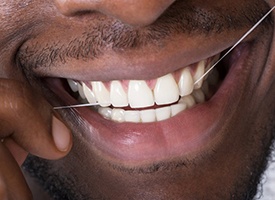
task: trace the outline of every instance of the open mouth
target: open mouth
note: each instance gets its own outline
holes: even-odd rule
[[[197,104],[202,103],[211,98],[219,86],[221,75],[216,67],[207,77],[195,84],[198,79],[219,59],[221,54],[218,54],[214,56],[160,77],[152,80],[116,80],[108,82],[94,81],[89,82],[87,81],[84,82],[67,79],[71,91],[67,91],[70,93],[78,99],[78,102],[82,103],[99,104],[98,106],[93,107],[93,109],[106,119],[118,122],[123,122],[144,123],[160,121],[168,119],[187,109],[191,108]],[[227,68],[223,68],[223,72],[225,72]]]
[[[104,153],[108,158],[122,160],[126,162],[142,164],[147,161],[160,160],[191,154],[198,151],[207,146],[220,140],[223,136],[218,131],[220,126],[229,116],[225,113],[230,113],[239,100],[238,92],[244,81],[239,73],[243,70],[246,59],[249,54],[251,45],[244,43],[237,47],[206,77],[198,83],[194,84],[204,73],[214,63],[222,56],[222,52],[203,60],[152,80],[115,80],[107,82],[95,81],[86,81],[66,79],[50,79],[46,81],[54,93],[64,102],[68,105],[80,103],[98,103],[99,105],[91,108],[85,107],[74,109],[85,122],[83,128],[87,133],[87,139],[93,144],[91,148]]]

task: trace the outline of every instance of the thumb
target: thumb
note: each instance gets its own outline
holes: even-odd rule
[[[72,136],[70,131],[62,121],[53,113],[52,108],[44,98],[32,92],[28,85],[13,80],[1,79],[0,82],[0,90],[1,94],[0,98],[0,102],[5,102],[0,104],[0,138],[4,138],[9,137],[13,139],[16,144],[26,151],[37,156],[48,159],[57,159],[66,155],[69,151],[72,145]]]

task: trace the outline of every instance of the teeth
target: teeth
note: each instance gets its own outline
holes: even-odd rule
[[[172,105],[171,108],[171,115],[172,117],[183,111],[187,108],[187,105],[184,103],[180,103],[178,104]]]
[[[193,107],[196,103],[192,95],[182,97],[178,104],[176,104],[169,106],[159,108],[155,109],[140,110],[140,111],[136,110],[132,110],[116,109],[117,108],[112,109],[108,107],[102,107],[98,108],[98,113],[102,115],[104,118],[118,122],[131,122],[136,123],[140,122],[145,123],[160,121],[162,121],[174,116],[187,109],[188,108]]]
[[[132,80],[129,82],[128,91],[128,97],[129,103],[132,108],[142,108],[149,107],[154,105],[153,95],[151,90],[148,86],[145,81],[138,81]]]
[[[141,121],[145,123],[150,122],[155,122],[156,120],[156,114],[154,109],[150,109],[148,110],[144,110],[140,111],[140,113]]]
[[[78,86],[78,92],[81,98],[84,99],[86,98],[84,93],[83,88],[80,84],[76,85]]]
[[[189,108],[193,107],[196,103],[193,96],[189,94],[189,96],[182,97],[178,104],[173,105],[155,109],[141,110],[142,111],[134,110],[127,110],[119,109],[104,108],[102,107],[98,108],[98,113],[102,115],[104,118],[118,122],[125,122],[140,123],[138,122],[147,123],[159,121],[162,121],[170,118]]]
[[[179,97],[179,91],[178,86],[175,81],[174,76],[173,78],[172,74],[168,74],[164,76],[157,79],[156,85],[154,91],[154,95],[156,104],[159,105],[163,105],[172,103],[178,101]]]
[[[140,112],[138,111],[125,111],[124,115],[125,117],[125,121],[128,122],[132,122],[136,123],[140,122]]]
[[[156,109],[156,115],[157,121],[160,121],[165,120],[169,118],[170,118],[171,114],[171,107],[169,106],[165,107]]]
[[[113,121],[122,122],[126,121],[125,120],[124,112],[126,112],[122,109],[113,109],[112,111],[111,118]]]
[[[112,113],[112,109],[107,107],[101,107],[98,109],[98,113],[102,115],[103,117],[107,119],[111,119]]]
[[[194,90],[192,95],[193,95],[195,100],[197,103],[201,103],[205,102],[205,96],[201,89],[197,89],[199,90]]]
[[[91,89],[87,87],[85,83],[82,83],[83,91],[84,94],[89,103],[96,103],[96,98],[94,93]]]
[[[73,92],[77,92],[78,90],[78,83],[70,79],[67,80],[67,81],[70,87]]]
[[[194,97],[191,95],[187,95],[189,96],[185,96],[180,99],[179,103],[181,103],[186,104],[187,108],[192,108],[196,103]]]
[[[113,81],[111,82],[110,91],[110,96],[111,104],[116,107],[124,107],[128,106],[128,100],[127,95],[124,90],[120,82],[118,81]]]
[[[192,93],[194,86],[194,81],[189,68],[184,68],[181,73],[180,79],[178,85],[179,85],[180,95],[181,96],[186,96]]]
[[[97,102],[101,105],[99,106],[106,107],[111,105],[110,94],[110,93],[106,88],[102,82],[97,81],[95,82],[90,82],[92,83],[92,87],[96,97]]]
[[[196,82],[202,75],[203,77],[203,75],[205,71],[205,60],[201,61],[200,61],[195,72],[194,77],[194,82]],[[196,84],[194,85],[194,89],[198,89],[201,88],[203,81],[202,79],[201,81],[200,81]]]
[[[211,61],[204,60],[199,62],[193,73],[190,66],[186,67],[179,71],[158,78],[151,83],[155,83],[154,89],[152,90],[147,83],[145,80],[129,80],[128,86],[122,85],[122,82],[117,80],[112,81],[108,84],[98,81],[93,81],[89,83],[79,83],[69,79],[67,80],[70,87],[74,92],[78,92],[81,98],[83,98],[79,100],[91,103],[99,103],[100,107],[97,108],[98,112],[105,118],[113,121],[122,122],[143,123],[160,121],[168,119],[187,109],[189,109],[198,103],[203,103],[210,94],[209,86],[216,86],[219,81],[219,76],[217,70],[215,69],[209,74],[209,78],[205,78],[194,85],[194,84],[205,72],[207,67],[209,68],[215,61],[219,59],[219,56],[215,56]],[[154,109],[144,109],[156,105],[168,105],[163,107]],[[120,109],[129,106],[132,108],[140,108],[140,110],[134,110]],[[110,85],[110,88],[106,86],[104,85]],[[112,105],[114,108],[108,108]]]

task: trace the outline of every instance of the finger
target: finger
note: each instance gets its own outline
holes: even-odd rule
[[[24,162],[26,159],[28,155],[28,152],[26,151],[21,147],[11,138],[6,138],[3,142],[3,144],[9,151],[12,155],[19,166],[21,166]]]
[[[21,200],[28,200],[32,199],[32,195],[30,189],[29,189],[22,173],[21,172],[20,168],[16,162],[13,158],[9,151],[5,148],[3,144],[0,144],[0,199],[16,200],[20,199]]]
[[[21,147],[11,138],[7,138],[3,141],[3,145],[7,148],[14,158],[19,166],[21,166],[27,157],[28,153],[27,151],[26,151]]]
[[[20,146],[26,151],[43,158],[50,159],[57,159],[66,155],[72,146],[72,137],[70,132],[63,122],[53,115],[52,108],[42,97],[36,94],[30,89],[28,85],[15,81],[4,79],[0,79],[0,94],[1,92],[0,101],[0,112],[0,137],[10,137]]]

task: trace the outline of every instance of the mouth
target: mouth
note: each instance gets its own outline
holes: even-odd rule
[[[233,102],[237,105],[237,98],[231,99],[235,96],[232,89],[237,88],[240,84],[240,80],[237,81],[236,71],[241,70],[244,61],[248,53],[249,45],[246,43],[240,45],[206,77],[198,83],[194,84],[223,54],[222,52],[210,57],[157,78],[149,80],[115,80],[106,82],[96,81],[84,81],[68,79],[61,79],[54,81],[47,81],[54,85],[49,86],[63,101],[70,104],[87,103],[98,103],[100,106],[79,108],[74,109],[84,122],[88,135],[87,139],[92,142],[94,151],[101,153],[103,152],[107,159],[122,161],[128,165],[135,164],[143,164],[153,161],[160,161],[169,158],[175,158],[194,154],[204,147],[211,146],[222,138],[222,134],[217,133],[221,124],[225,122],[225,115],[229,111],[225,109],[234,109],[234,106],[230,107],[227,102]]]
[[[247,42],[238,46],[206,77],[198,83],[194,84],[204,73],[208,69],[222,56],[222,52],[157,78],[148,80],[130,80],[94,81],[53,78],[47,78],[46,83],[53,92],[64,102],[68,105],[83,103],[99,103],[96,107],[88,107],[74,108],[73,112],[80,116],[81,128],[85,133],[85,139],[91,143],[91,148],[107,159],[127,165],[141,165],[173,158],[193,156],[200,152],[214,146],[225,137],[220,130],[221,126],[225,126],[226,120],[236,107],[241,98],[240,92],[244,81],[244,72],[245,64],[252,45]],[[73,111],[70,109],[64,112]]]
[[[218,70],[214,69],[210,74],[202,80],[196,83],[199,78],[220,58],[220,54],[218,54],[209,58],[170,73],[155,79],[149,80],[115,80],[107,82],[95,81],[77,81],[70,79],[66,79],[70,89],[67,91],[81,103],[98,104],[98,106],[92,107],[92,110],[99,113],[104,118],[115,122],[148,123],[166,120],[177,115],[178,113],[191,108],[197,104],[202,103],[211,98],[219,86],[221,76]]]

